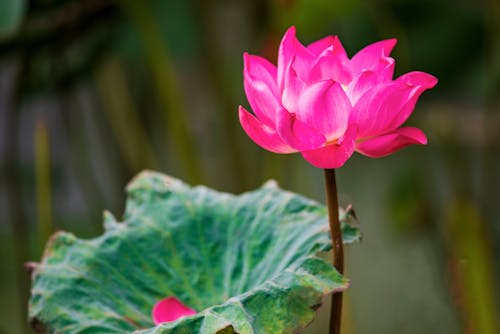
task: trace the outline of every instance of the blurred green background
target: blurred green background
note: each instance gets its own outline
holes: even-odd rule
[[[277,155],[261,150],[246,137],[237,120],[237,105],[247,105],[242,82],[242,53],[246,51],[264,56],[275,62],[278,43],[286,28],[294,23],[304,44],[330,34],[338,34],[350,55],[369,43],[383,38],[398,37],[395,53],[398,75],[415,69],[432,73],[441,80],[436,88],[423,94],[409,123],[421,128],[429,135],[428,147],[411,147],[384,159],[371,159],[355,154],[338,173],[339,193],[344,206],[352,202],[364,232],[364,242],[347,249],[347,274],[353,284],[346,297],[344,333],[499,333],[500,269],[500,18],[500,2],[493,0],[375,0],[186,0],[0,0],[0,333],[30,333],[26,318],[29,277],[22,263],[39,260],[46,240],[54,230],[63,229],[85,237],[97,236],[102,230],[102,210],[108,209],[120,217],[124,203],[124,185],[139,171],[146,168],[162,171],[195,184],[201,183],[223,191],[240,192],[257,187],[271,177],[284,187],[323,202],[323,173],[309,165],[298,155]],[[324,308],[307,333],[324,333],[328,310]]]

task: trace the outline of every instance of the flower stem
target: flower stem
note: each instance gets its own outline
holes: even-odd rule
[[[335,173],[335,169],[324,169],[326,193],[327,199],[329,222],[331,236],[333,249],[333,265],[340,274],[343,274],[344,268],[344,263],[343,244],[339,219],[338,202]],[[332,295],[332,302],[330,316],[330,334],[340,334],[341,322],[342,300],[342,292],[337,292]]]

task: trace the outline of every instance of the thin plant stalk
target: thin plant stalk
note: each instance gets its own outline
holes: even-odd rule
[[[329,223],[333,249],[333,265],[340,274],[343,274],[344,268],[344,258],[342,237],[339,218],[338,201],[335,172],[335,169],[324,169],[326,196],[328,211]],[[342,302],[343,293],[333,293],[330,315],[330,334],[340,334],[341,324]]]
[[[63,87],[59,85],[58,89],[59,93],[58,106],[57,111],[60,113],[62,137],[65,145],[63,149],[65,161],[67,161],[69,169],[75,176],[79,191],[84,199],[85,210],[91,218],[101,212],[101,205],[105,200],[101,188],[94,186],[98,183],[96,174],[90,164],[90,151],[92,148],[87,145],[84,133],[82,113],[83,104],[75,102],[73,95]],[[100,230],[101,226],[95,224],[87,226],[90,228],[89,232],[96,233]],[[63,225],[58,225],[58,229],[64,227]]]
[[[20,110],[21,88],[28,60],[28,56],[24,54],[20,54],[15,64],[16,70],[12,80],[12,93],[7,110],[7,115],[5,131],[3,131],[1,140],[5,141],[5,151],[2,157],[5,171],[3,175],[10,214],[8,219],[11,226],[12,240],[14,251],[15,274],[17,280],[19,297],[20,314],[27,314],[27,303],[29,296],[29,277],[24,269],[23,264],[30,258],[29,245],[29,228],[22,200],[24,193],[23,179],[21,173],[20,142],[20,126],[21,122],[20,118],[21,114]],[[25,328],[24,320],[21,324],[21,328]]]
[[[245,155],[241,154],[241,150],[237,136],[240,132],[240,128],[235,126],[235,106],[238,104],[232,91],[234,86],[231,73],[231,67],[227,65],[222,49],[224,49],[219,47],[220,43],[213,27],[210,7],[213,6],[215,1],[211,0],[199,0],[194,1],[195,17],[199,23],[200,45],[201,50],[204,50],[201,59],[204,68],[210,80],[210,84],[214,87],[214,93],[220,104],[220,114],[218,114],[218,121],[223,130],[223,137],[218,137],[217,140],[222,140],[225,144],[217,144],[227,148],[229,168],[225,171],[231,174],[231,182],[235,190],[244,189],[249,178],[248,171],[244,160]],[[224,178],[229,178],[227,174]]]
[[[53,231],[52,208],[51,183],[50,166],[50,145],[48,131],[45,119],[40,119],[37,123],[34,132],[35,162],[36,188],[37,216],[38,236],[40,250],[46,242]]]
[[[117,142],[122,152],[129,169],[135,173],[145,168],[159,168],[159,164],[155,156],[154,151],[150,143],[145,129],[127,87],[127,78],[118,59],[107,58],[96,75],[96,83],[103,103],[106,116],[117,139]]]
[[[164,140],[168,141],[173,140],[178,150],[179,160],[182,161],[188,178],[191,183],[203,183],[204,175],[199,156],[196,148],[195,141],[189,130],[186,106],[182,98],[182,94],[174,68],[174,65],[159,29],[157,20],[151,9],[147,3],[141,1],[129,0],[123,0],[118,2],[124,11],[130,18],[135,25],[142,38],[148,57],[158,92],[160,101],[165,109],[166,133],[169,137]]]
[[[473,203],[465,198],[459,198],[449,207],[447,231],[450,260],[450,267],[453,283],[453,294],[463,318],[466,333],[473,333],[490,334],[499,333],[498,309],[494,298],[496,287],[493,270],[493,254],[492,249],[483,218]]]

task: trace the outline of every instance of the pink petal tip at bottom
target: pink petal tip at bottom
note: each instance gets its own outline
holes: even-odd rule
[[[240,106],[239,109],[239,117],[241,125],[246,133],[255,143],[265,149],[275,153],[289,153],[296,152],[280,138],[276,130],[265,124]]]
[[[386,156],[409,145],[423,145],[427,144],[427,139],[424,133],[420,129],[412,127],[406,127],[400,128],[392,132],[381,136],[366,140],[356,145],[356,150],[360,153],[369,157],[376,158]]]
[[[305,159],[314,166],[318,168],[329,169],[341,167],[350,158],[353,153],[355,148],[356,128],[351,127],[346,132],[342,138],[337,143],[328,145],[315,150],[303,151],[302,154]]]
[[[176,320],[182,317],[196,314],[197,312],[181,303],[177,298],[173,297],[168,297],[160,301],[155,304],[152,311],[152,317],[153,321],[156,325],[167,322],[171,322]]]

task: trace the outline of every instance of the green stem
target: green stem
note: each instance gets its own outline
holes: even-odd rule
[[[7,112],[5,131],[0,134],[5,143],[5,152],[2,160],[5,169],[4,180],[10,214],[8,219],[11,225],[12,241],[14,248],[14,255],[15,273],[18,287],[20,310],[20,314],[27,314],[27,307],[29,295],[29,276],[26,272],[23,266],[25,262],[29,260],[30,256],[29,247],[29,227],[26,216],[26,211],[23,206],[23,198],[25,190],[22,174],[22,164],[20,154],[20,133],[21,115],[20,110],[21,88],[25,75],[26,67],[29,61],[28,56],[24,54],[19,54],[16,65],[16,72],[12,82],[12,95]],[[24,320],[20,327],[25,328]]]
[[[52,200],[51,181],[50,158],[50,141],[45,117],[37,121],[34,131],[35,165],[36,192],[37,212],[37,221],[39,249],[42,250],[49,237],[52,233],[54,229],[52,217]]]
[[[325,169],[324,172],[328,211],[329,223],[333,249],[333,264],[339,273],[343,275],[344,267],[344,259],[342,238],[339,219],[338,202],[335,173],[335,169]],[[343,294],[339,292],[332,295],[332,302],[330,314],[330,334],[340,334],[341,324],[342,298]]]
[[[232,92],[234,84],[231,74],[231,69],[224,60],[225,56],[221,50],[219,37],[215,32],[210,15],[215,1],[211,0],[194,0],[195,17],[198,22],[200,41],[200,47],[203,52],[201,59],[202,64],[214,89],[213,93],[220,103],[220,112],[218,121],[223,129],[223,137],[218,136],[216,140],[222,140],[227,150],[229,166],[226,172],[230,174],[224,177],[230,180],[235,190],[244,189],[247,184],[248,178],[248,171],[244,159],[245,155],[241,154],[241,150],[238,139],[241,129],[237,121],[237,113],[235,108],[238,104]]]
[[[121,0],[118,3],[127,14],[135,25],[143,40],[151,68],[153,77],[156,83],[160,101],[163,105],[165,110],[166,132],[170,137],[165,139],[168,141],[173,140],[178,150],[177,154],[182,162],[188,178],[190,182],[195,184],[202,183],[204,179],[204,174],[196,147],[194,139],[189,130],[187,117],[188,113],[182,98],[182,93],[178,85],[178,81],[170,55],[164,43],[156,18],[148,4],[142,1],[130,0]]]
[[[127,85],[127,78],[118,59],[109,58],[104,61],[102,67],[97,71],[96,78],[96,83],[104,108],[105,114],[108,119],[112,130],[117,138],[117,142],[130,171],[136,173],[145,167],[155,169],[159,168],[159,164],[155,157],[154,151],[149,141],[147,133],[139,114],[136,109]]]

